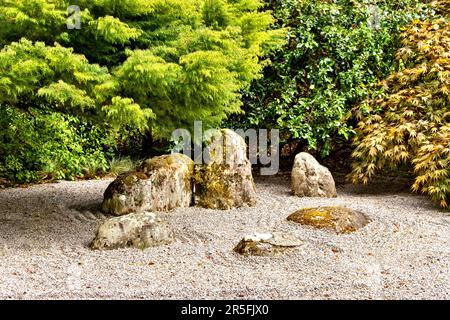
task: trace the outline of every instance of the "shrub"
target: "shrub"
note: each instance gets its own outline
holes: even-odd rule
[[[397,53],[397,60],[402,67],[401,71],[395,72],[382,82],[382,93],[361,105],[357,111],[357,115],[360,120],[354,142],[356,148],[353,153],[354,162],[351,177],[353,181],[367,183],[376,171],[389,166],[395,167],[405,162],[413,165],[416,178],[412,190],[427,194],[442,207],[450,208],[450,23],[448,18],[424,22],[416,21],[402,34],[403,47]],[[440,2],[446,2],[450,8],[449,0]]]
[[[141,128],[148,124],[155,136],[169,137],[172,130],[181,127],[190,128],[195,120],[201,120],[211,125],[216,125],[230,113],[239,111],[241,94],[240,90],[248,86],[251,81],[260,75],[261,65],[258,60],[278,39],[280,32],[267,30],[273,21],[270,12],[262,10],[263,0],[73,0],[4,0],[0,10],[0,47],[25,37],[32,41],[41,41],[51,47],[55,42],[85,56],[89,62],[108,67],[114,73],[110,80],[97,76],[101,83],[95,89],[99,91],[95,98],[110,122],[121,128],[124,123],[132,123]],[[81,30],[67,30],[65,17],[68,5],[78,5],[81,9]],[[83,93],[68,85],[61,84],[57,81],[49,89],[60,89],[70,95]],[[22,62],[26,61],[27,57],[21,57]]]
[[[35,141],[46,142],[41,145],[52,149],[41,151],[54,154],[58,142],[49,139],[45,130],[33,131],[38,120],[67,132],[75,143],[61,146],[61,154],[55,158],[50,171],[63,175],[57,167],[67,165],[68,176],[78,172],[83,163],[74,156],[74,163],[60,159],[69,155],[79,154],[88,157],[102,151],[96,146],[89,152],[85,143],[76,144],[84,139],[72,125],[75,120],[97,127],[122,139],[136,132],[152,131],[148,136],[167,139],[173,130],[181,127],[189,129],[195,120],[202,120],[210,126],[216,125],[230,113],[239,111],[241,104],[241,90],[247,87],[252,80],[260,76],[261,66],[258,59],[277,42],[280,32],[267,30],[273,21],[270,12],[262,10],[263,1],[258,0],[2,0],[0,11],[0,105],[1,111],[17,115],[16,124],[25,126],[23,135],[32,134]],[[42,170],[42,165],[33,161],[52,160],[39,151],[37,156],[20,151],[3,166],[3,174],[21,180],[36,179],[35,175]],[[67,12],[68,5],[79,5],[81,9],[81,29],[67,30]],[[98,166],[92,163],[84,166],[86,175],[94,175],[104,164],[102,159]],[[11,137],[0,149],[8,149],[20,141]],[[12,122],[4,121],[5,131],[11,130]],[[25,176],[18,174],[23,168]],[[98,155],[99,160],[106,157]]]
[[[288,0],[284,1],[269,1],[277,22],[274,28],[289,27],[286,45],[271,57],[272,63],[265,71],[265,77],[254,82],[251,88],[245,95],[245,105],[246,117],[237,116],[231,125],[254,127],[279,128],[285,139],[300,140],[305,147],[322,151],[323,156],[328,154],[334,137],[346,139],[353,134],[352,128],[345,120],[346,113],[356,104],[365,99],[372,89],[372,85],[389,75],[395,69],[393,63],[396,51],[399,47],[399,38],[402,26],[406,25],[415,17],[420,17],[433,13],[428,7],[418,0],[376,1],[377,7],[369,5],[374,1],[334,0],[330,1],[304,0]]]
[[[44,179],[71,179],[84,176],[87,172],[82,169],[95,166],[98,170],[106,170],[108,164],[106,158],[109,152],[108,147],[112,144],[107,133],[97,126],[84,123],[75,117],[67,116],[54,112],[31,109],[25,112],[9,106],[0,106],[0,176],[16,182],[33,182]]]

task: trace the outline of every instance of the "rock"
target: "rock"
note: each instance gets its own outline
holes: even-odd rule
[[[322,207],[301,209],[291,214],[287,219],[301,224],[313,226],[317,228],[324,228],[333,230],[339,233],[346,233],[353,232],[367,225],[370,221],[366,215],[358,211],[343,207],[338,206],[332,207]]]
[[[142,166],[135,171],[122,174],[114,181],[109,185],[104,194],[104,200],[102,206],[102,211],[115,215],[121,215],[128,214],[132,212],[155,211],[167,211],[177,207],[187,207],[191,205],[192,201],[192,182],[194,166],[193,161],[188,157],[182,154],[172,154],[152,158],[144,162]]]
[[[303,244],[301,240],[291,235],[283,233],[255,233],[255,234],[244,237],[238,244],[234,249],[234,251],[242,255],[249,256],[249,255],[260,256],[273,255],[279,253],[283,253],[290,250]]]
[[[198,205],[206,208],[227,210],[235,207],[252,206],[256,205],[256,190],[252,175],[252,169],[251,164],[246,155],[247,151],[246,143],[242,137],[236,133],[228,129],[219,130],[210,140],[207,150],[205,150],[206,157],[209,161],[202,165],[196,166],[195,179],[196,183],[195,192],[195,201]]]
[[[155,213],[147,212],[142,213],[135,213],[123,216],[111,218],[102,223],[98,229],[97,234],[91,245],[91,249],[114,249],[128,247],[133,247],[143,249],[154,246],[172,243],[174,239],[174,234],[168,224],[156,218]]]
[[[325,167],[319,164],[313,156],[303,152],[298,154],[295,158],[294,164],[291,175],[291,183],[293,195],[303,197],[336,197],[337,195],[334,180],[329,170]]]

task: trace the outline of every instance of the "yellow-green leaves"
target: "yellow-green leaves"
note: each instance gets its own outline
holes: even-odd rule
[[[40,88],[37,93],[37,96],[44,97],[47,102],[57,108],[65,107],[76,108],[80,108],[74,112],[80,111],[83,112],[87,109],[91,108],[95,108],[96,103],[95,100],[87,95],[86,91],[79,89],[76,86],[66,83],[60,79],[57,83],[53,83],[45,87]]]
[[[94,26],[97,34],[110,43],[124,44],[130,41],[130,40],[138,38],[142,33],[142,31],[138,29],[130,27],[125,23],[122,22],[118,19],[111,16],[104,16],[106,17],[101,17],[96,20],[91,22],[90,25]]]
[[[72,49],[59,46],[48,46],[40,42],[34,43],[24,39],[20,41],[11,43],[0,51],[0,103],[8,104],[21,109],[36,107],[43,103],[48,107],[53,107],[63,113],[81,114],[86,109],[94,109],[98,104],[95,98],[94,87],[99,84],[109,79],[110,75],[106,69],[97,65],[89,64],[84,56],[74,54]]]
[[[414,191],[427,194],[442,207],[450,208],[450,102],[448,89],[450,85],[450,22],[447,18],[432,21],[415,21],[402,35],[403,48],[398,51],[397,57],[406,68],[392,74],[382,83],[386,93],[380,99],[366,102],[369,107],[365,114],[360,114],[361,119],[354,142],[356,147],[353,153],[354,162],[351,177],[353,181],[366,183],[377,171],[388,165],[397,165],[403,163],[413,164],[416,180],[412,187]],[[439,3],[446,3],[450,8],[450,1],[446,0]]]
[[[336,146],[353,135],[353,123],[347,123],[346,114],[358,103],[372,93],[375,84],[395,70],[395,53],[400,45],[399,37],[401,28],[408,24],[414,17],[427,16],[431,11],[420,0],[376,1],[378,16],[374,16],[370,5],[375,1],[323,0],[285,0],[283,1],[269,1],[268,5],[276,19],[275,26],[277,35],[281,35],[284,27],[288,31],[281,49],[273,52],[270,65],[266,68],[264,77],[254,82],[252,87],[245,96],[244,107],[246,111],[246,117],[237,116],[234,125],[250,127],[261,126],[279,129],[285,140],[293,139],[300,140],[305,147],[319,151],[323,155],[329,154],[336,141]],[[255,21],[267,19],[268,17],[255,18],[252,12],[240,17],[244,32],[257,29],[254,25]],[[253,33],[243,41],[251,45]]]
[[[102,107],[102,109],[106,114],[106,119],[110,125],[114,126],[114,129],[119,130],[126,124],[137,128],[142,131],[148,128],[148,120],[154,118],[154,115],[151,109],[142,109],[138,104],[134,103],[133,99],[119,97],[117,96],[112,98],[111,104]]]

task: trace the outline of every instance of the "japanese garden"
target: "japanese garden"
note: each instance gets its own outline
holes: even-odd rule
[[[368,299],[450,299],[450,0],[0,0],[0,299]]]

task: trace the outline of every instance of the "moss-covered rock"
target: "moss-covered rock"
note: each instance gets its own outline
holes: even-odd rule
[[[346,233],[353,232],[367,225],[370,221],[366,215],[358,211],[343,207],[337,206],[330,206],[326,207],[308,208],[301,209],[293,213],[287,218],[288,220],[322,229],[323,228],[333,230],[338,233]]]
[[[194,169],[194,163],[190,158],[182,154],[172,154],[152,158],[147,160],[135,171],[122,174],[113,182],[108,187],[104,194],[104,200],[102,206],[104,212],[116,215],[121,215],[128,214],[132,212],[153,211],[167,211],[177,207],[187,207],[191,205],[192,201],[192,181]]]
[[[236,133],[228,129],[219,130],[210,140],[206,152],[208,161],[204,164],[195,166],[195,203],[200,206],[213,209],[220,209],[224,210],[236,207],[249,206],[254,206],[256,203],[256,188],[252,177],[251,164],[246,155],[247,148],[244,139]]]
[[[113,249],[129,247],[133,247],[141,249],[171,243],[174,239],[174,234],[168,224],[158,219],[154,213],[146,212],[144,213],[135,213],[124,216],[111,218],[102,223],[99,227],[95,238],[89,246],[93,249]]]
[[[234,249],[234,251],[242,255],[247,256],[251,255],[258,256],[265,256],[278,254],[287,252],[301,245],[302,245],[302,241],[291,235],[282,233],[255,233],[255,234],[244,237],[238,244]]]

